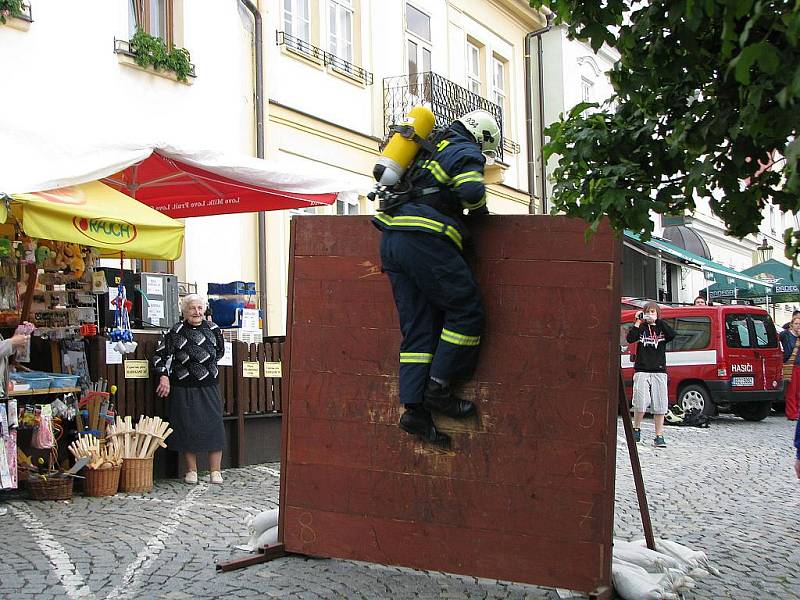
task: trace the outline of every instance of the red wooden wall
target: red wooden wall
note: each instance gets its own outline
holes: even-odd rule
[[[434,417],[454,441],[450,452],[424,445],[396,427],[401,411],[396,395],[400,333],[388,278],[380,272],[379,235],[366,217],[303,217],[292,220],[289,327],[285,376],[281,493],[281,535],[287,551],[310,555],[343,558],[568,588],[592,592],[610,584],[617,409],[620,243],[606,227],[585,244],[585,223],[556,216],[489,216],[475,231],[476,247],[471,260],[483,295],[488,319],[476,378],[464,386],[463,395],[478,402],[479,417],[464,422]]]

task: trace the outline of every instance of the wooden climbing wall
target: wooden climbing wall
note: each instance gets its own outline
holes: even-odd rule
[[[568,588],[604,595],[610,583],[619,362],[618,334],[621,244],[605,226],[586,244],[584,223],[558,216],[489,216],[473,231],[477,246],[468,256],[481,288],[488,319],[475,379],[463,385],[462,396],[478,402],[479,417],[462,422],[436,416],[436,421],[454,440],[450,452],[426,446],[396,427],[401,411],[397,398],[400,333],[388,278],[380,272],[379,237],[368,217],[301,217],[292,219],[288,338],[286,347],[280,508],[282,540],[287,551]]]

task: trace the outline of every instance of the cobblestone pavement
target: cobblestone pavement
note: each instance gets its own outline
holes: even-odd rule
[[[85,498],[77,494],[72,502],[32,502],[21,496],[0,496],[0,511],[6,507],[8,513],[0,518],[0,598],[11,600],[158,598],[177,600],[196,598],[319,598],[372,599],[383,598],[552,600],[558,597],[553,590],[517,584],[344,561],[289,557],[229,573],[215,573],[214,563],[242,554],[233,547],[246,541],[246,523],[251,516],[278,503],[278,465],[272,464],[225,471],[225,485],[189,487],[178,481],[158,481],[151,495],[121,494],[111,498]],[[792,424],[779,415],[756,424],[733,417],[715,418],[710,429],[667,428],[668,449],[655,449],[643,441],[640,452],[656,534],[706,551],[723,574],[703,580],[687,598],[720,599],[800,598],[800,535],[797,520],[800,489],[792,471]],[[618,441],[616,536],[628,540],[642,535],[629,463],[620,426]],[[652,440],[652,422],[643,424],[643,440]]]

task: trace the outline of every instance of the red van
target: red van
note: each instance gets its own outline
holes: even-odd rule
[[[782,354],[775,325],[765,309],[743,305],[661,307],[661,317],[676,331],[676,336],[667,346],[668,397],[670,405],[678,403],[685,409],[696,408],[706,415],[722,412],[732,412],[749,421],[759,421],[769,415],[772,403],[783,400]],[[621,363],[626,393],[629,401],[632,395],[633,365],[632,356],[637,344],[627,344],[626,335],[640,309],[622,310],[620,331]]]

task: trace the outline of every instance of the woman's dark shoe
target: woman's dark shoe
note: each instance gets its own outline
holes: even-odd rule
[[[437,412],[453,418],[463,418],[471,416],[476,413],[476,407],[474,403],[470,401],[461,399],[452,395],[451,388],[440,384],[433,379],[429,379],[424,394],[423,406],[428,410]]]
[[[409,433],[417,436],[425,442],[445,447],[449,447],[450,443],[450,437],[442,432],[438,431],[429,412],[421,406],[413,406],[407,405],[406,411],[401,417],[399,423],[400,428]]]

